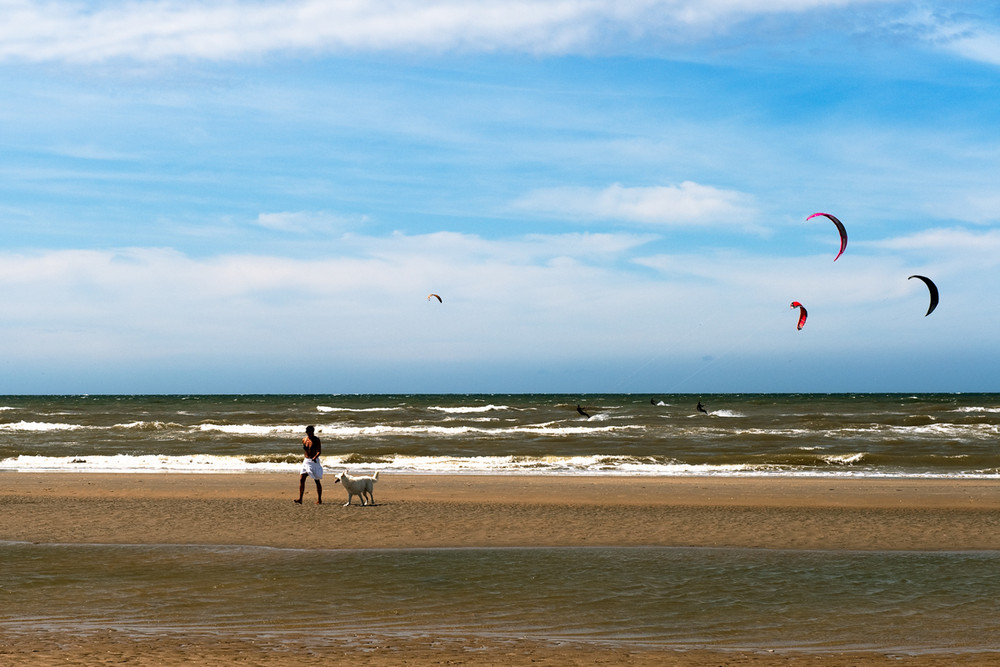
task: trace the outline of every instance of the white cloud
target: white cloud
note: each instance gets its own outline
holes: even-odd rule
[[[975,5],[949,11],[933,7],[919,6],[912,9],[895,26],[915,35],[938,48],[955,54],[963,58],[992,65],[1000,65],[1000,32],[997,27],[976,16]]]
[[[930,276],[943,290],[949,293],[948,298],[965,300],[971,307],[972,302],[990,303],[989,312],[1000,314],[999,304],[993,304],[997,299],[991,291],[983,289],[994,280],[1000,261],[1000,230],[971,230],[960,228],[941,228],[927,230],[908,235],[875,242],[865,242],[866,247],[876,249],[880,257],[894,257],[900,259],[900,271],[907,275],[918,274]]]
[[[1000,34],[994,31],[976,31],[972,34],[960,36],[948,41],[947,46],[950,50],[968,59],[993,65],[1000,65]]]
[[[583,234],[490,241],[475,236],[441,233],[413,237],[397,234],[387,238],[345,237],[344,254],[316,259],[258,255],[220,255],[196,258],[169,249],[137,248],[103,251],[56,250],[0,256],[0,292],[3,296],[5,344],[24,355],[103,354],[110,358],[172,350],[195,354],[259,355],[261,346],[276,342],[306,354],[319,352],[336,339],[343,349],[383,355],[382,344],[398,349],[426,341],[404,321],[406,317],[426,316],[424,300],[429,291],[445,295],[451,308],[463,303],[467,319],[456,322],[454,332],[436,332],[460,347],[470,346],[469,331],[479,333],[484,315],[497,333],[539,325],[548,337],[559,338],[564,321],[591,308],[572,297],[576,292],[594,295],[631,280],[617,275],[610,265],[630,249],[645,241],[645,237]],[[526,308],[534,318],[509,318]],[[298,321],[312,322],[300,330]]]
[[[579,234],[516,237],[495,241],[468,234],[440,233],[415,236],[343,237],[343,254],[316,259],[259,254],[195,257],[168,249],[136,248],[113,251],[59,251],[0,255],[0,331],[9,357],[28,373],[57,376],[70,366],[94,373],[113,369],[126,378],[133,368],[192,369],[192,387],[206,380],[198,375],[233,368],[268,376],[268,368],[317,368],[341,388],[336,369],[352,368],[361,377],[383,374],[376,382],[383,392],[396,390],[393,372],[422,364],[463,365],[469,369],[545,367],[577,368],[581,359],[604,368],[610,382],[626,378],[653,359],[687,364],[704,356],[751,355],[767,366],[794,353],[812,357],[849,349],[897,353],[907,345],[948,349],[960,332],[970,347],[995,348],[997,298],[980,288],[993,260],[987,251],[931,267],[911,263],[899,248],[830,262],[828,256],[782,258],[739,251],[635,257],[647,238],[639,235]],[[923,234],[894,242],[897,246],[951,244],[950,258],[965,257],[961,249],[980,242],[996,255],[1000,238],[945,230],[937,238]],[[934,318],[923,321],[927,290],[906,277],[914,272],[933,276],[942,290],[942,303]],[[807,330],[796,332],[792,299],[806,304],[811,314]],[[957,313],[981,312],[979,326],[967,331]],[[648,269],[630,271],[620,268],[628,260]],[[425,298],[430,291],[442,295],[443,305]]]
[[[516,207],[556,218],[579,221],[616,221],[658,226],[693,226],[709,224],[725,223],[744,228],[756,213],[751,196],[737,191],[725,190],[686,181],[678,185],[643,187],[626,187],[618,184],[602,189],[575,187],[542,189],[532,192],[514,203]]]
[[[867,4],[880,0],[643,0],[624,3],[613,0],[479,0],[397,0],[389,4],[355,0],[303,0],[299,2],[146,2],[106,3],[94,8],[75,2],[33,2],[29,0],[6,0],[0,6],[5,19],[0,27],[0,59],[57,60],[92,62],[118,58],[149,60],[165,58],[231,59],[278,51],[456,50],[481,52],[508,51],[535,53],[588,52],[615,34],[636,38],[664,39],[696,26],[724,26],[752,15],[807,11],[812,9]]]
[[[286,232],[298,234],[315,233],[334,233],[361,225],[368,221],[366,216],[345,216],[319,211],[296,211],[290,212],[260,213],[255,223],[261,227],[275,231]]]
[[[930,251],[948,256],[971,253],[979,257],[1000,257],[1000,230],[972,231],[962,228],[940,228],[930,229],[913,234],[880,241],[869,242],[865,244],[873,247],[896,250],[919,251]]]

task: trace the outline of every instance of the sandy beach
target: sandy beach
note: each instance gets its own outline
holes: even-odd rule
[[[426,547],[601,546],[685,546],[837,550],[1000,550],[1000,484],[986,480],[726,478],[670,478],[384,475],[375,488],[376,505],[343,507],[347,493],[328,476],[324,483],[324,504],[318,506],[311,481],[303,505],[293,504],[298,485],[295,475],[55,474],[4,473],[0,475],[0,540],[32,543],[242,545],[305,549],[372,549]],[[6,664],[175,664],[183,662],[289,664],[350,657],[368,665],[495,664],[763,665],[994,664],[998,655],[902,656],[875,653],[824,655],[653,650],[510,643],[469,645],[459,642],[412,643],[359,650],[357,646],[319,647],[307,655],[288,655],[278,646],[215,637],[192,637],[182,646],[168,639],[121,637],[109,632],[68,640],[39,632],[0,641],[0,659]]]
[[[376,486],[374,507],[343,507],[347,494],[329,475],[324,481],[325,503],[317,507],[313,482],[308,482],[304,505],[293,504],[298,481],[295,475],[55,474],[0,473],[0,540],[39,542],[142,544],[150,543],[251,545],[310,549],[502,546],[682,546],[870,550],[1000,550],[1000,485],[994,481],[749,478],[671,478],[400,475],[383,476]]]

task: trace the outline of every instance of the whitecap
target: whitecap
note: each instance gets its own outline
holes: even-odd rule
[[[14,423],[0,424],[0,430],[6,431],[27,432],[65,431],[83,429],[88,427],[77,424],[52,423],[40,422],[31,422],[22,421]]]
[[[865,459],[865,453],[859,453],[836,455],[830,455],[821,457],[824,462],[832,464],[843,465],[851,465],[862,462]]]
[[[296,433],[304,431],[305,426],[291,425],[269,425],[235,424],[231,425],[210,423],[198,425],[197,429],[201,431],[215,431],[237,435],[267,435],[291,433]]]
[[[318,412],[328,413],[337,412],[352,412],[356,413],[379,412],[398,411],[403,408],[397,407],[383,407],[361,408],[350,408],[326,406],[321,405],[316,408]]]

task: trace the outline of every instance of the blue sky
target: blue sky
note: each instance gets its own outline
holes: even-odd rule
[[[1000,384],[1000,14],[995,3],[826,0],[461,1],[331,2],[0,2],[0,343],[0,393],[511,392],[998,391]],[[849,247],[836,263],[837,231],[819,212],[837,214],[849,231]],[[941,304],[926,318],[927,289],[911,274],[929,275],[941,288]],[[793,299],[808,306],[810,321],[797,332]]]

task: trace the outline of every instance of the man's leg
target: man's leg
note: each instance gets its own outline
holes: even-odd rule
[[[320,480],[316,479],[315,481],[317,493],[317,499],[316,504],[322,504],[322,486]]]
[[[300,504],[302,503],[304,493],[305,485],[305,481],[307,476],[304,472],[300,477],[299,492],[299,497],[293,502]]]

